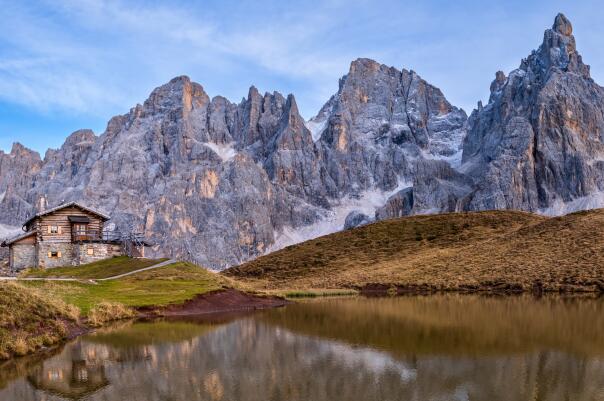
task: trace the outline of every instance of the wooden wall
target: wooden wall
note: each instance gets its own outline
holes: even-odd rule
[[[103,229],[103,220],[98,216],[94,214],[75,207],[68,207],[40,217],[36,218],[32,225],[32,229],[36,230],[38,234],[38,241],[61,243],[61,242],[68,243],[72,241],[72,234],[71,230],[72,224],[67,217],[72,216],[84,216],[89,218],[88,229],[89,234],[92,231],[100,237]],[[50,233],[50,226],[58,226],[59,233]]]
[[[11,246],[16,245],[32,245],[36,243],[36,235],[31,235],[27,237],[26,237],[11,244]]]

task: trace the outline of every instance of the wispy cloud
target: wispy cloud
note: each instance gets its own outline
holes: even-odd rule
[[[301,111],[309,118],[337,88],[337,79],[346,72],[350,61],[358,57],[372,57],[387,64],[414,69],[441,88],[452,102],[469,108],[486,95],[495,70],[512,68],[538,44],[542,32],[562,6],[574,22],[580,21],[591,28],[580,31],[592,48],[578,47],[594,65],[593,72],[604,71],[604,58],[595,51],[603,30],[589,21],[594,8],[602,9],[595,0],[572,6],[561,0],[540,0],[523,6],[523,14],[515,13],[514,0],[505,6],[470,0],[454,3],[438,0],[420,3],[391,0],[265,1],[241,2],[232,0],[208,1],[194,5],[186,1],[67,0],[19,2],[0,0],[0,102],[22,105],[40,113],[62,112],[107,119],[114,114],[124,112],[137,102],[142,102],[151,90],[176,75],[187,74],[202,84],[211,95],[221,94],[235,100],[246,94],[248,86],[254,83],[262,89],[296,93]]]
[[[257,69],[279,75],[284,79],[305,81],[308,86],[320,86],[337,71],[342,71],[350,60],[351,54],[335,54],[330,47],[320,45],[321,34],[333,28],[334,21],[320,11],[252,18],[247,22],[240,13],[231,16],[239,22],[225,23],[227,15],[217,20],[214,13],[182,6],[142,3],[79,1],[64,1],[6,7],[0,13],[0,19],[9,23],[0,25],[1,43],[6,50],[0,62],[0,98],[45,111],[60,108],[85,113],[103,113],[140,98],[153,85],[159,84],[170,76],[182,73],[206,75],[203,79],[214,80],[209,74],[221,76],[235,75],[241,70]]]

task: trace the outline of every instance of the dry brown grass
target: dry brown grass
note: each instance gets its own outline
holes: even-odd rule
[[[114,302],[106,302],[101,302],[90,309],[87,319],[87,323],[91,326],[95,327],[99,327],[108,322],[113,321],[132,318],[136,314],[134,310],[125,306],[122,304]]]
[[[5,359],[13,355],[25,355],[42,347],[58,343],[68,334],[69,326],[77,325],[79,310],[72,305],[68,305],[59,299],[36,290],[12,283],[0,283],[0,359]]]
[[[511,288],[518,290],[529,290],[537,287],[547,291],[568,290],[598,291],[602,289],[604,274],[604,210],[592,210],[554,218],[550,218],[522,212],[496,211],[417,216],[385,221],[319,238],[290,247],[228,270],[223,274],[253,283],[256,288],[271,289],[289,289],[361,287],[373,284],[403,288],[418,287],[446,290],[465,290]]]

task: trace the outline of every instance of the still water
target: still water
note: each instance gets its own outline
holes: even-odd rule
[[[302,400],[306,401],[367,400],[604,400],[604,301],[600,299],[572,298],[492,297],[444,295],[423,297],[333,299],[300,303],[283,308],[247,314],[190,320],[126,323],[79,338],[47,355],[17,359],[0,366],[0,400],[125,400],[129,401],[174,400]]]

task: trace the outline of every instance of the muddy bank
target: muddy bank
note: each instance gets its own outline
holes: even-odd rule
[[[192,299],[181,304],[172,305],[161,307],[146,307],[137,309],[141,317],[170,316],[188,316],[217,313],[271,308],[284,306],[292,302],[283,298],[272,296],[262,296],[246,293],[233,289],[226,289],[199,295]]]

